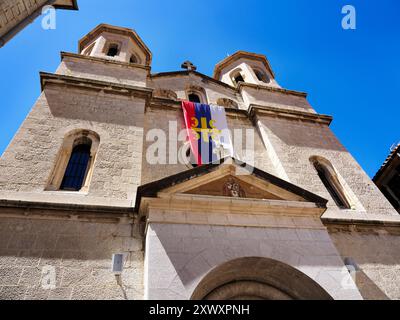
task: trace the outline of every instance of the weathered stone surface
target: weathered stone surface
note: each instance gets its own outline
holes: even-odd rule
[[[64,221],[64,225],[70,225],[62,229],[66,233],[54,233],[55,228],[61,230],[62,221],[40,220],[41,228],[31,228],[25,227],[38,221],[34,219],[18,219],[1,217],[0,224],[21,226],[28,234],[21,231],[16,238],[13,229],[9,228],[2,234],[5,239],[23,239],[17,243],[24,249],[14,249],[12,244],[10,249],[0,249],[0,295],[1,299],[85,299],[124,299],[124,296],[111,270],[111,262],[112,254],[122,252],[128,253],[123,276],[123,284],[126,288],[128,298],[143,299],[143,263],[142,240],[133,238],[129,234],[122,232],[116,235],[116,230],[126,230],[131,229],[129,223],[126,227],[116,224],[92,223]],[[54,269],[55,280],[54,287],[43,286],[49,268]],[[34,250],[29,249],[30,245],[28,239],[39,239],[43,239],[35,242]],[[79,231],[70,227],[74,225],[79,225]],[[93,234],[89,238],[81,234]],[[105,242],[108,246],[101,246]],[[56,241],[57,245],[51,243]],[[47,225],[47,230],[43,227]]]

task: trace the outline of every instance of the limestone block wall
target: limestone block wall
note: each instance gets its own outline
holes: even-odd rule
[[[6,35],[4,34],[14,27],[32,13],[39,8],[48,2],[47,0],[4,0],[0,2],[0,36]]]
[[[133,67],[125,64],[111,63],[107,61],[103,61],[87,57],[81,58],[74,56],[64,56],[63,60],[55,73],[58,74],[88,79],[98,80],[133,86],[145,87],[146,85],[148,70],[143,67]]]
[[[389,299],[400,300],[400,281],[399,277],[400,271],[400,233],[394,229],[377,227],[367,227],[349,229],[344,227],[330,226],[329,230],[331,237],[340,253],[344,257],[352,258],[360,269],[356,274],[356,282],[364,299]]]
[[[141,156],[142,150],[144,99],[76,88],[47,85],[44,91],[31,111],[0,160],[0,191],[5,192],[34,193],[39,197],[45,197],[46,201],[55,199],[59,197],[70,196],[65,201],[69,203],[77,203],[112,204],[113,200],[120,200],[122,205],[130,205],[135,196],[136,190],[141,180]],[[64,138],[70,132],[78,129],[87,129],[96,132],[100,137],[100,144],[94,166],[94,170],[88,193],[84,194],[56,192],[44,192],[54,166]]]
[[[222,85],[214,83],[210,80],[208,81],[197,75],[192,74],[188,76],[187,75],[173,76],[166,76],[154,77],[149,81],[148,86],[153,88],[168,89],[173,91],[178,95],[178,99],[187,100],[186,90],[190,89],[192,87],[198,87],[203,88],[207,96],[207,104],[216,104],[219,98],[227,98],[235,101],[240,109],[245,109],[242,98],[236,91],[234,88],[226,87]]]
[[[108,223],[73,220],[56,220],[49,218],[40,219],[28,218],[7,218],[0,215],[0,300],[7,300],[26,299],[31,300],[58,299],[131,299],[135,300],[143,298],[143,261],[142,240],[135,232],[133,225],[128,222],[124,223]],[[118,285],[114,275],[110,272],[112,253],[127,253],[122,278],[122,286]],[[55,270],[55,287],[47,286],[49,270]],[[3,216],[5,208],[0,212]]]
[[[248,86],[244,84],[241,88],[241,94],[245,103],[248,107],[253,104],[263,106],[279,108],[289,110],[304,112],[316,113],[307,100],[306,97],[298,94],[291,94],[263,89],[251,86]]]
[[[176,108],[158,107],[151,107],[146,109],[145,117],[144,140],[144,147],[142,157],[142,184],[158,180],[177,173],[191,169],[191,167],[181,163],[175,164],[169,163],[170,158],[166,157],[168,165],[158,164],[152,164],[147,161],[146,156],[147,149],[155,143],[146,139],[150,130],[158,129],[165,133],[169,139],[169,122],[176,123],[178,133],[185,128],[183,113],[179,105]],[[233,143],[237,142],[241,149],[236,148],[239,158],[245,160],[246,156],[251,160],[252,155],[246,154],[246,148],[252,149],[252,142],[254,145],[254,166],[276,176],[277,172],[269,156],[257,130],[254,127],[252,123],[246,116],[229,113],[227,117],[228,122],[228,126],[232,131],[232,135]],[[246,130],[251,130],[254,134],[254,139],[247,139],[246,136]],[[178,143],[178,151],[186,145],[186,141],[182,141]],[[175,143],[173,138],[166,147],[167,155],[169,155],[168,151],[171,143]],[[234,129],[239,130],[235,138]],[[246,146],[247,140],[250,144]]]
[[[302,229],[293,227],[283,228],[259,228],[180,224],[165,224],[151,223],[147,232],[145,266],[145,299],[189,299],[199,283],[212,269],[226,262],[243,257],[263,257],[273,259],[289,265],[301,271],[319,284],[335,299],[362,299],[356,287],[344,287],[342,281],[348,276],[342,260],[339,255],[326,230],[312,227]]]
[[[343,179],[351,193],[357,205],[356,211],[372,214],[386,214],[397,215],[394,209],[374,184],[365,172],[351,155],[339,141],[329,127],[325,125],[311,122],[297,121],[281,118],[274,118],[266,116],[259,116],[261,126],[265,131],[288,180],[291,182],[319,195],[324,198],[330,200],[328,206],[335,210],[336,206],[327,190],[319,178],[315,169],[309,159],[313,156],[320,156],[325,158],[331,162],[337,172]]]

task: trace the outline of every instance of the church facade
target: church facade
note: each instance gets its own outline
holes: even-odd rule
[[[240,51],[228,57],[216,65],[213,77],[201,74],[191,62],[183,63],[184,71],[151,73],[152,53],[134,30],[101,24],[81,39],[78,54],[61,52],[62,61],[55,73],[40,73],[42,91],[36,103],[0,159],[0,299],[260,299],[400,299],[400,216],[329,128],[332,117],[318,113],[307,101],[307,94],[283,88],[277,82],[272,68],[264,55]],[[234,133],[235,156],[225,156],[222,149],[217,162],[198,166],[190,164],[191,150],[185,136],[179,134],[186,129],[180,102],[188,101],[225,107],[228,126]],[[119,258],[120,270],[110,268]]]

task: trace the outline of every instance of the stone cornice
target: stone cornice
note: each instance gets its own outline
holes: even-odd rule
[[[260,214],[266,214],[270,213],[279,214],[284,214],[300,216],[308,216],[313,215],[319,217],[325,212],[326,208],[322,207],[315,203],[308,202],[259,199],[233,198],[215,196],[184,194],[170,194],[159,192],[157,198],[150,198],[146,197],[142,199],[142,204],[144,209],[149,205],[154,208],[165,210],[169,208],[177,210],[181,210],[193,212],[222,212],[237,213]]]
[[[226,112],[228,116],[237,116],[246,117],[253,120],[256,115],[261,114],[291,119],[296,120],[301,120],[314,122],[321,123],[326,125],[330,125],[333,119],[331,116],[298,111],[266,106],[254,105],[250,105],[249,111],[240,109],[232,108],[225,108]],[[153,97],[148,107],[154,108],[181,109],[181,101],[165,98]]]
[[[354,212],[351,210],[336,210],[328,209],[324,214],[321,219],[325,225],[329,225],[356,226],[362,226],[369,227],[367,226],[378,227],[393,227],[400,228],[400,215],[396,214],[394,208],[393,211],[395,213],[387,214],[378,214],[363,212]]]
[[[188,76],[191,74],[198,76],[205,80],[209,81],[222,86],[240,94],[242,90],[246,87],[259,90],[263,90],[280,93],[288,95],[293,95],[306,98],[308,93],[291,90],[286,89],[267,86],[253,84],[247,83],[239,83],[237,88],[229,85],[223,82],[203,74],[196,71],[190,70],[191,71],[185,70],[187,71],[178,71],[166,72],[151,74],[151,78],[165,77],[178,76]]]
[[[283,94],[299,96],[300,97],[307,98],[308,93],[298,91],[290,90],[287,89],[274,87],[261,85],[254,84],[242,82],[240,82],[238,86],[238,91],[240,92],[246,87],[258,90],[263,90],[273,92],[283,93]]]
[[[309,112],[303,112],[299,111],[273,107],[267,106],[254,105],[250,105],[249,112],[249,116],[252,120],[258,115],[265,115],[284,118],[295,120],[299,120],[308,121],[319,123],[326,125],[330,125],[333,119],[331,116],[311,113]]]
[[[82,89],[91,90],[102,91],[114,94],[127,95],[138,97],[145,99],[150,99],[152,95],[153,90],[148,88],[142,87],[133,86],[121,84],[78,77],[69,76],[63,75],[40,72],[41,86],[42,91],[45,89],[46,85],[50,84],[62,86],[69,86]]]
[[[322,217],[322,221],[324,225],[331,226],[352,226],[371,227],[394,228],[398,228],[400,231],[400,215],[398,219],[390,215],[390,217],[382,216],[382,219],[376,219],[375,217],[370,219],[364,218],[326,218]]]
[[[288,228],[325,229],[321,222],[320,217],[324,210],[315,204],[306,202],[267,200],[247,199],[230,198],[222,197],[181,194],[168,195],[160,193],[158,198],[143,198],[143,204],[138,218],[146,217],[147,224],[152,223],[159,223],[203,225],[228,226],[239,227],[263,227]]]
[[[56,74],[41,72],[40,74],[42,91],[48,84],[74,86],[74,87],[107,92],[116,94],[131,95],[147,99],[151,99],[151,107],[180,108],[181,101],[161,98],[154,98],[152,95],[153,89],[142,87],[133,86],[104,81]],[[232,108],[226,108],[228,115],[237,115],[246,116],[253,120],[256,115],[261,114],[287,118],[295,120],[302,120],[315,122],[330,125],[332,118],[330,116],[298,111],[259,105],[251,105],[248,111]]]
[[[59,1],[55,0],[53,4],[53,5],[56,9],[73,10],[79,10],[78,3],[77,5],[77,0],[71,0],[69,5],[67,4],[58,4],[58,2]]]
[[[184,71],[178,71],[164,72],[153,74],[150,77],[153,79],[161,77],[182,76],[188,76],[191,74],[198,76],[207,81],[209,81],[238,93],[238,92],[237,88],[231,86],[225,83],[208,76],[199,72],[191,70],[186,70]]]
[[[140,68],[146,70],[150,73],[151,68],[150,66],[132,63],[125,62],[106,59],[97,57],[87,56],[79,54],[72,53],[66,52],[61,52],[61,61],[65,58],[70,58],[83,60],[110,65],[114,65],[124,67],[135,69],[136,68]]]
[[[175,100],[166,98],[158,97],[153,97],[150,104],[149,105],[150,108],[161,108],[170,109],[181,110],[181,100]],[[225,107],[225,110],[227,114],[227,116],[232,116],[236,117],[239,116],[244,117],[248,117],[248,112],[245,110],[233,108],[229,108]]]
[[[134,219],[134,207],[120,207],[108,206],[88,205],[65,203],[54,203],[30,201],[25,201],[5,199],[0,199],[0,216],[19,217],[34,217],[41,218],[50,217],[55,219],[60,218],[67,218],[81,220],[101,220],[118,221],[122,218]]]

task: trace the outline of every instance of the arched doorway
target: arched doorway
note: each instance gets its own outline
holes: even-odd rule
[[[319,285],[313,280],[298,270],[284,263],[275,260],[264,258],[251,257],[247,258],[242,258],[230,261],[214,269],[201,281],[195,290],[191,298],[193,300],[332,300],[331,296]]]

